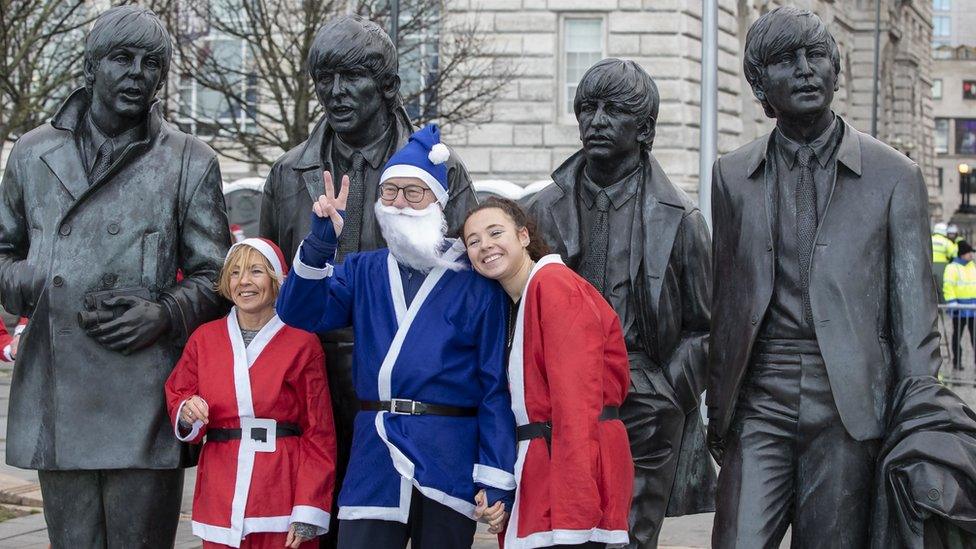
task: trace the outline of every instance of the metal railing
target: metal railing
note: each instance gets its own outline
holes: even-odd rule
[[[939,304],[938,327],[941,335],[940,350],[942,358],[942,367],[940,371],[940,378],[948,385],[958,388],[967,388],[976,389],[976,350],[973,345],[974,338],[970,330],[976,331],[976,305]],[[974,318],[954,322],[954,317],[960,317],[970,311]],[[961,335],[958,339],[958,348],[954,348],[953,337],[956,329],[961,330]],[[958,355],[961,370],[954,369],[955,359]]]

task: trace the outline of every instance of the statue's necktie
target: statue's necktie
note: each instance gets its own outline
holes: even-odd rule
[[[89,175],[89,185],[101,180],[107,174],[112,163],[112,157],[113,147],[110,139],[106,139],[99,148],[96,153],[96,157]]]
[[[604,295],[605,285],[607,255],[609,244],[609,213],[610,199],[604,189],[597,194],[595,201],[597,213],[590,230],[586,255],[580,274],[596,288],[600,293]]]
[[[795,197],[797,242],[799,256],[800,278],[805,321],[812,323],[812,313],[809,292],[809,282],[810,266],[818,222],[817,201],[817,192],[810,164],[811,160],[814,155],[810,147],[804,146],[799,149],[798,158],[799,174]]]
[[[365,158],[359,151],[353,153],[350,180],[350,184],[345,213],[344,224],[339,241],[339,247],[336,258],[336,264],[341,263],[347,254],[359,251],[360,238],[362,229],[363,213],[365,193],[365,179],[364,174]]]

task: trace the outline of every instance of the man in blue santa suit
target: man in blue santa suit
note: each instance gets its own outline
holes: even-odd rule
[[[473,543],[476,494],[483,490],[488,506],[510,508],[514,490],[515,430],[504,363],[507,311],[507,298],[499,285],[472,272],[461,241],[447,238],[443,207],[448,197],[446,161],[450,153],[432,124],[414,133],[407,144],[384,166],[375,213],[389,248],[348,255],[341,265],[333,265],[348,189],[347,176],[337,193],[329,173],[324,174],[325,192],[313,205],[311,232],[300,246],[277,302],[277,313],[286,324],[317,333],[352,326],[357,343],[354,356],[353,381],[362,407],[356,418],[349,468],[339,494],[339,549],[405,547],[409,539],[414,549],[469,548]]]

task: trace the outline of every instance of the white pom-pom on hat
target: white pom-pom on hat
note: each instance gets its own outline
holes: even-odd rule
[[[428,158],[433,164],[438,165],[447,161],[450,157],[450,153],[448,147],[442,143],[435,143],[428,154]]]

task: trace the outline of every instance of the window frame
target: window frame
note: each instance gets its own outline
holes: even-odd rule
[[[568,12],[560,14],[558,22],[558,48],[557,57],[558,74],[556,79],[557,83],[557,111],[556,115],[557,123],[568,124],[577,124],[572,101],[567,94],[568,83],[567,78],[568,65],[567,58],[568,53],[566,45],[568,22],[574,20],[600,20],[600,41],[601,51],[598,59],[605,59],[608,55],[608,29],[607,14],[603,12]]]
[[[228,137],[218,130],[218,126],[236,125],[240,132],[256,131],[257,127],[255,121],[260,92],[253,73],[242,74],[249,63],[250,51],[246,40],[215,31],[210,25],[206,25],[206,32],[190,37],[192,41],[211,42],[222,41],[239,42],[240,46],[239,55],[241,71],[241,95],[246,99],[235,117],[205,118],[200,114],[199,96],[202,89],[209,89],[191,76],[176,74],[177,108],[175,114],[175,122],[192,135],[204,139]],[[214,131],[200,132],[203,125],[209,125]],[[189,101],[185,102],[184,87],[189,88]],[[184,106],[188,107],[190,114],[186,117],[182,113]],[[215,50],[211,46],[208,50],[213,55]],[[200,48],[203,44],[195,44],[193,48]],[[253,96],[253,104],[247,100]],[[226,98],[221,97],[221,102]]]
[[[934,119],[933,138],[933,143],[935,152],[937,155],[944,154],[950,154],[952,142],[951,119],[949,118],[944,118],[938,117]],[[940,149],[939,141],[940,131],[944,131],[944,149]],[[940,122],[944,123],[944,130],[940,130],[939,126]]]

